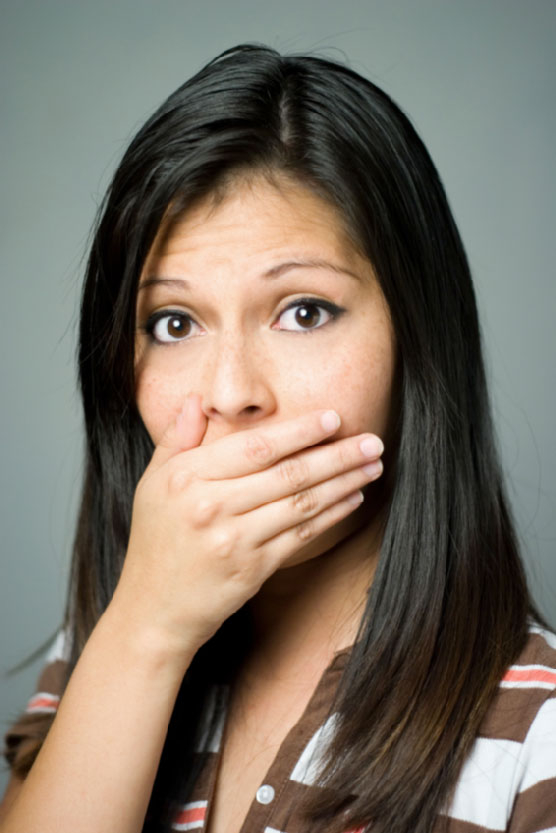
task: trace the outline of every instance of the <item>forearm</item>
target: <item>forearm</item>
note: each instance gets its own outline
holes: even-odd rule
[[[1,833],[89,833],[138,833],[141,829],[165,738],[169,720],[183,675],[194,653],[176,659],[150,636],[137,634],[118,611],[109,608],[97,625],[86,645],[70,680],[51,730],[17,798],[0,827]]]

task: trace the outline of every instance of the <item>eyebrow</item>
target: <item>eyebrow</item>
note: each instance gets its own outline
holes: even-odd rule
[[[296,268],[324,268],[339,274],[344,274],[353,278],[358,281],[361,281],[361,276],[345,268],[325,260],[316,258],[318,259],[301,259],[283,262],[272,267],[263,273],[261,277],[265,279],[274,279],[279,277],[289,270]],[[153,285],[180,285],[183,287],[187,287],[191,284],[186,278],[149,277],[140,282],[139,291]]]

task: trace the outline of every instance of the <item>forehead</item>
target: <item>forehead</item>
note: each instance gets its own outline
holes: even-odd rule
[[[369,262],[354,241],[339,210],[306,186],[286,179],[270,182],[263,176],[236,180],[198,201],[175,217],[170,210],[158,231],[145,263],[143,274],[154,271],[161,262],[173,257],[224,259],[228,257],[254,258],[293,253],[314,257],[318,255],[338,258],[355,269],[369,266]]]

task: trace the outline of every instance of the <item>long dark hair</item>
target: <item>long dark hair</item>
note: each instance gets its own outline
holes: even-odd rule
[[[467,259],[438,173],[408,118],[381,89],[340,63],[314,56],[284,55],[258,44],[244,44],[222,53],[173,93],[137,133],[117,170],[101,210],[89,258],[81,310],[79,366],[87,436],[86,468],[68,607],[73,636],[72,670],[86,639],[112,596],[125,556],[135,486],[152,453],[152,444],[135,407],[133,368],[135,298],[139,273],[159,225],[170,209],[177,215],[198,200],[233,187],[235,177],[247,172],[290,177],[336,206],[354,243],[372,263],[390,309],[398,351],[395,474],[378,565],[356,643],[337,692],[338,725],[322,780],[330,789],[316,792],[306,810],[318,829],[343,830],[372,821],[373,833],[429,833],[443,808],[506,666],[514,660],[526,639],[529,600],[503,485],[490,415],[475,298]],[[146,830],[162,830],[173,799],[186,797],[189,782],[174,775],[188,769],[183,760],[209,679],[210,653],[220,655],[232,628],[247,626],[236,616],[200,651],[185,678],[174,712],[147,816]]]

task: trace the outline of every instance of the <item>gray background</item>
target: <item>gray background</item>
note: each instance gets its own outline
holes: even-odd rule
[[[2,198],[1,239],[1,526],[0,673],[21,660],[57,628],[63,607],[68,558],[80,480],[81,428],[74,373],[78,295],[88,234],[98,202],[128,138],[166,95],[224,48],[253,39],[286,51],[311,51],[347,60],[353,68],[384,88],[409,115],[428,147],[442,177],[470,259],[480,305],[497,422],[511,494],[536,599],[547,617],[556,625],[556,471],[554,357],[556,307],[553,253],[556,184],[554,160],[556,3],[551,0],[347,0],[335,4],[311,0],[159,0],[23,1],[2,4],[0,45]],[[32,692],[40,661],[13,677],[0,677],[0,730],[4,730]]]

